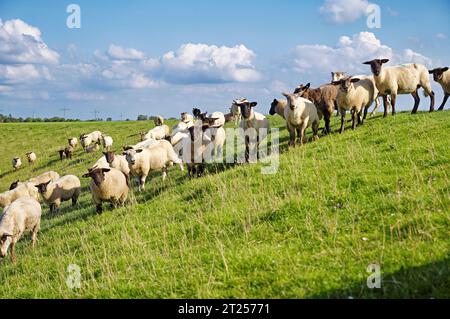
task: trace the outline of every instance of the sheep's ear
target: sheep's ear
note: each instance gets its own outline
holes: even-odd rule
[[[102,172],[108,172],[112,169],[109,168],[102,168]]]
[[[382,64],[385,63],[389,62],[389,59],[381,59],[380,61]]]
[[[101,152],[106,156],[107,154],[107,152]]]
[[[363,62],[363,64],[370,65],[372,61],[365,61],[367,62]]]
[[[272,103],[278,103],[277,99],[274,99]]]
[[[445,72],[449,70],[449,67],[446,67],[442,68],[442,71]]]
[[[50,179],[49,181],[44,184],[47,185],[52,181]]]
[[[360,81],[360,79],[358,78],[352,78],[351,81],[353,83]]]
[[[123,151],[125,152],[122,152],[122,155],[127,155],[127,152]]]
[[[334,85],[340,85],[341,83],[341,81],[339,80],[337,81],[332,81],[331,84]]]
[[[8,238],[6,237],[12,237],[12,235],[8,233],[3,233],[1,237],[1,240],[4,241]]]
[[[136,153],[140,153],[144,150],[142,149],[138,149],[137,148]]]
[[[429,75],[430,74],[433,74],[434,73],[434,69],[432,70],[428,70]]]
[[[310,88],[310,83],[307,83],[304,87],[304,89],[306,89]]]
[[[91,176],[90,172],[88,173],[87,173],[81,176],[84,178],[87,178]]]
[[[291,95],[290,94],[285,92],[280,93],[287,98]]]

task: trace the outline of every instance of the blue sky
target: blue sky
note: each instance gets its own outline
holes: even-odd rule
[[[210,111],[227,111],[232,99],[244,97],[258,101],[261,112],[267,113],[272,98],[281,98],[280,91],[293,89],[297,84],[310,82],[314,87],[329,81],[329,71],[347,71],[351,74],[369,73],[369,69],[360,63],[366,60],[383,56],[391,59],[392,64],[411,62],[423,63],[430,67],[449,65],[450,40],[450,1],[377,1],[357,0],[279,1],[137,1],[41,1],[1,0],[0,8],[0,113],[11,113],[17,116],[45,116],[62,115],[61,107],[69,107],[68,116],[85,119],[92,118],[94,108],[104,118],[134,118],[139,114],[162,114],[166,116],[178,116],[180,112],[197,107]],[[66,25],[67,13],[66,8],[72,2],[81,7],[81,29],[69,29]],[[381,8],[381,28],[367,28],[365,8],[373,3]],[[410,109],[413,103],[411,96],[405,96],[400,99],[401,109]],[[433,84],[439,104],[442,99],[442,88]],[[422,99],[421,109],[427,109],[429,99]]]

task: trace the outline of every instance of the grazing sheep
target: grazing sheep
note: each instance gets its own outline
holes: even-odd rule
[[[243,129],[245,137],[245,159],[247,163],[249,161],[251,142],[250,137],[245,132],[249,129],[256,129],[256,146],[255,144],[257,156],[259,156],[259,146],[262,140],[264,140],[269,130],[269,122],[266,117],[262,114],[254,111],[253,109],[257,104],[257,102],[250,102],[246,100],[245,102],[240,102],[234,99],[234,101],[240,108],[242,116],[242,119],[240,123],[240,128]]]
[[[164,140],[159,142],[165,142],[173,149],[169,150],[167,146],[160,143],[150,148],[144,149],[129,149],[123,152],[129,165],[131,175],[139,178],[139,189],[140,191],[145,189],[145,181],[150,171],[161,169],[163,180],[165,180],[167,173],[167,164],[170,162],[176,163],[180,165],[180,169],[183,170],[183,166],[182,162],[177,156],[170,143]]]
[[[15,170],[19,170],[22,165],[22,163],[20,157],[14,157],[12,160],[12,165],[14,169]]]
[[[286,125],[290,135],[290,139],[289,146],[295,146],[295,137],[297,131],[297,142],[302,146],[305,135],[306,128],[312,125],[313,135],[314,139],[318,139],[319,117],[315,105],[310,101],[301,97],[297,94],[282,93],[287,99],[284,111],[284,117],[286,120]]]
[[[93,145],[89,146],[84,149],[86,153],[92,153],[99,150],[99,142],[97,142]]]
[[[60,175],[56,172],[52,171],[48,171],[36,177],[28,179],[26,182],[21,182],[18,180],[14,181],[10,186],[9,190],[12,190],[16,188],[20,185],[22,185],[28,183],[35,185],[45,182],[49,180],[55,181],[60,178]],[[33,187],[36,192],[38,191]]]
[[[20,183],[14,189],[1,193],[0,194],[0,207],[6,207],[19,198],[24,197],[30,197],[35,199],[39,199],[39,197],[38,193],[36,189],[32,183]]]
[[[164,118],[161,116],[159,115],[154,118],[154,122],[155,126],[160,126],[164,124]]]
[[[93,143],[101,143],[102,137],[102,133],[99,131],[95,131],[88,134],[84,134],[80,135],[80,142],[83,148],[85,148],[89,146]]]
[[[37,234],[40,229],[40,222],[42,210],[40,204],[35,199],[27,197],[23,197],[18,199],[6,207],[0,221],[0,243],[1,247],[0,252],[0,256],[3,258],[7,256],[8,248],[11,247],[11,258],[12,262],[16,262],[15,249],[15,244],[21,239],[25,232],[32,232],[31,239],[33,249],[36,246]]]
[[[69,146],[73,147],[71,148],[76,148],[76,147],[78,144],[78,139],[75,137],[71,137],[73,138],[69,138],[68,141]]]
[[[103,152],[104,156],[104,157],[111,168],[117,169],[121,171],[127,178],[127,180],[129,179],[130,171],[130,169],[127,161],[125,156],[123,155],[117,154],[116,155],[114,151],[110,151],[106,152]]]
[[[333,81],[333,85],[339,86],[339,91],[337,97],[337,102],[338,108],[341,114],[341,124],[340,133],[344,133],[344,128],[345,114],[346,110],[350,110],[352,113],[352,129],[356,129],[355,128],[357,118],[358,125],[362,125],[366,117],[368,109],[372,104],[377,95],[375,84],[372,79],[368,78],[363,79],[350,77],[346,77],[338,81]],[[361,113],[364,108],[364,115],[361,121]]]
[[[330,84],[323,85],[317,88],[313,89],[310,88],[310,82],[305,85],[300,85],[295,89],[294,94],[299,94],[299,96],[307,99],[311,101],[316,106],[319,118],[320,119],[324,118],[325,126],[323,132],[325,134],[331,133],[330,121],[334,110],[337,108],[336,100],[337,94],[337,89],[334,85]]]
[[[33,164],[36,161],[37,157],[35,153],[33,152],[28,152],[27,154],[26,152],[27,159],[29,164]]]
[[[278,114],[280,116],[284,119],[284,114],[285,108],[287,104],[287,101],[283,100],[274,99],[271,104],[271,107],[269,111],[269,114],[272,115]]]
[[[140,133],[141,141],[144,141],[150,139],[156,140],[160,140],[165,139],[165,138],[170,136],[170,130],[168,126],[166,125],[161,125],[155,127],[147,132],[148,133],[142,132]]]
[[[113,143],[113,140],[111,136],[103,136],[102,134],[102,138],[103,146],[106,150],[108,150],[112,147]]]
[[[72,200],[72,205],[74,207],[81,192],[81,186],[80,181],[77,176],[71,175],[66,175],[61,177],[57,180],[53,182],[50,179],[48,182],[39,184],[35,186],[38,190],[42,197],[45,203],[49,205],[51,213],[57,211],[62,202]]]
[[[376,87],[383,98],[384,104],[384,116],[387,116],[387,95],[391,96],[392,115],[396,114],[395,110],[396,98],[398,94],[411,94],[415,101],[415,103],[411,113],[416,114],[420,101],[418,90],[421,86],[424,90],[424,96],[430,96],[430,112],[434,112],[434,93],[431,87],[428,70],[425,66],[415,63],[382,68],[382,64],[387,63],[390,59],[375,59],[363,63],[371,66],[371,69],[374,76]]]
[[[450,95],[450,72],[448,67],[444,67],[442,68],[436,68],[432,70],[429,70],[429,74],[433,74],[433,79],[440,84],[444,92],[444,97],[442,102],[439,108],[438,109],[439,111],[443,110],[448,98]]]
[[[112,207],[118,205],[116,204],[124,205],[127,198],[129,189],[127,177],[119,170],[112,168],[94,168],[88,170],[88,173],[82,176],[86,178],[92,178],[89,187],[92,195],[92,199],[96,207],[96,212],[99,213],[103,212],[102,205],[103,202],[110,202]]]
[[[60,157],[60,161],[63,161],[63,159],[72,159],[73,151],[74,153],[74,148],[72,146],[68,146],[63,149],[58,150],[59,155]]]

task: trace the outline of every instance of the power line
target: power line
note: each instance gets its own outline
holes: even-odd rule
[[[94,111],[91,113],[94,113],[94,119],[96,122],[97,118],[97,114],[98,112],[95,108]]]
[[[66,116],[66,111],[69,111],[70,109],[65,107],[63,108],[61,108],[60,111],[63,111],[63,117],[65,120]]]

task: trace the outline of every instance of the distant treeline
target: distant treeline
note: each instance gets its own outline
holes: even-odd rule
[[[36,117],[33,118],[29,117],[25,118],[19,117],[13,117],[11,114],[7,115],[0,114],[0,123],[5,123],[26,122],[77,122],[81,120],[77,119],[65,119],[61,117],[42,118]]]

